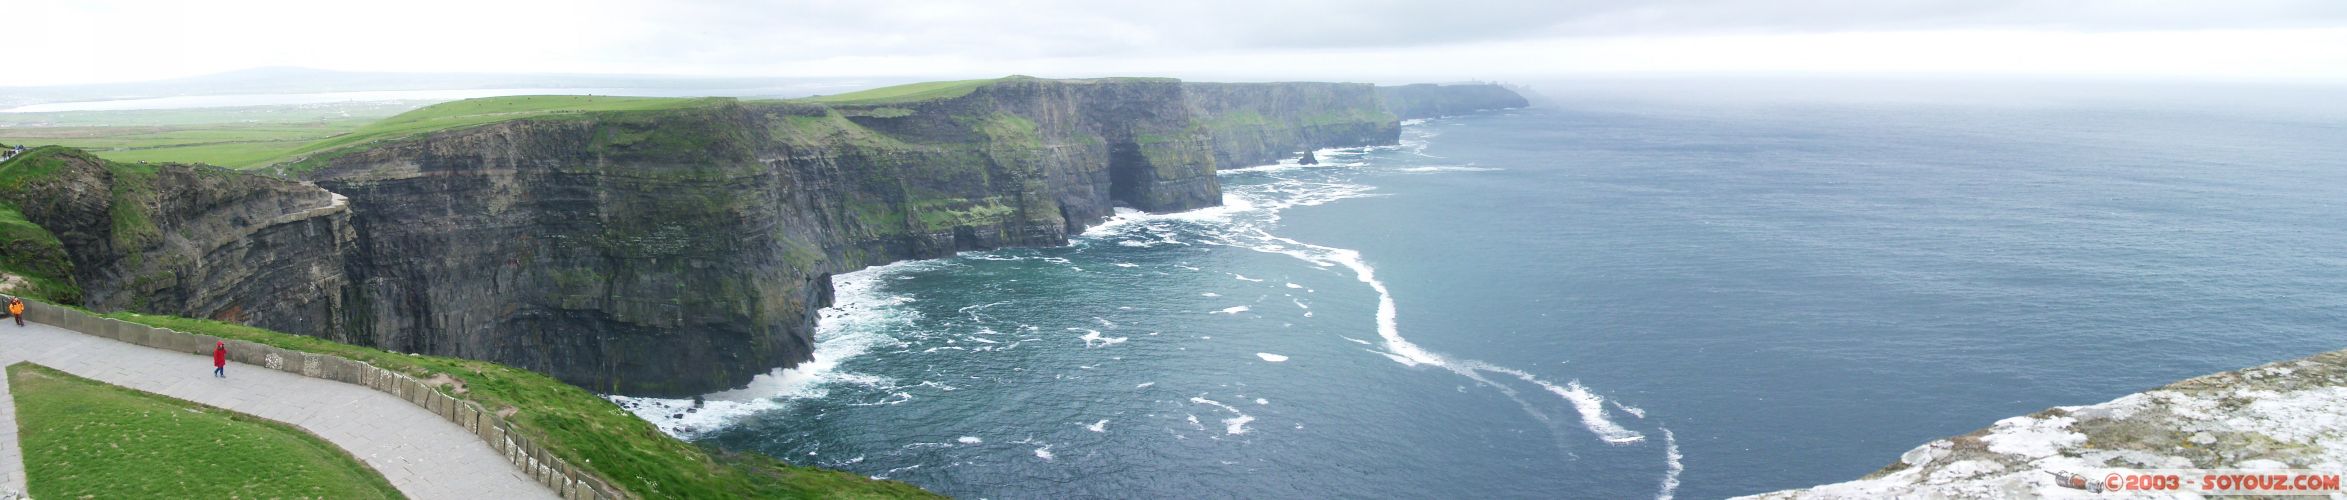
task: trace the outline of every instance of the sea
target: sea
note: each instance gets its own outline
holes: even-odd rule
[[[2048,407],[2095,403],[2193,376],[2347,348],[2347,114],[2338,88],[2268,84],[1983,83],[1629,80],[1535,85],[1536,106],[1406,122],[1399,145],[1317,151],[1318,165],[1223,166],[1223,206],[1167,215],[1122,211],[1064,247],[989,251],[875,267],[838,277],[837,305],[824,311],[813,362],[691,402],[615,396],[669,432],[698,442],[894,480],[965,498],[1717,498],[1857,479],[1921,444]]]

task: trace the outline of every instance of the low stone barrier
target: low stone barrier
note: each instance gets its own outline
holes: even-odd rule
[[[474,402],[454,398],[411,376],[364,362],[331,355],[289,350],[245,341],[219,338],[100,317],[79,310],[26,300],[26,319],[85,334],[153,348],[209,356],[216,342],[226,342],[230,361],[304,376],[364,386],[408,401],[473,433],[526,474],[567,500],[616,500],[634,498],[603,479],[563,461],[518,432],[504,418]]]

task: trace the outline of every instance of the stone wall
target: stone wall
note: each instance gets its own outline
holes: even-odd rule
[[[153,348],[208,356],[216,342],[226,342],[230,361],[310,377],[364,386],[406,400],[474,433],[492,449],[506,456],[516,467],[566,500],[610,500],[636,498],[585,470],[570,465],[521,433],[508,421],[476,403],[457,399],[416,378],[367,363],[337,356],[290,350],[256,343],[183,332],[95,316],[79,310],[27,300],[26,319],[85,334]]]

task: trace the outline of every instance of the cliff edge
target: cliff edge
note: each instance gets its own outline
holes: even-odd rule
[[[270,168],[297,181],[202,166],[111,163],[71,149],[47,148],[0,167],[0,283],[99,311],[123,310],[215,319],[395,351],[486,360],[537,371],[596,392],[680,397],[738,387],[757,375],[811,360],[817,310],[832,303],[831,275],[889,262],[1003,247],[1059,245],[1123,207],[1157,213],[1220,205],[1219,168],[1273,163],[1314,149],[1394,144],[1400,122],[1381,87],[1340,83],[1196,83],[1160,78],[1047,79],[1015,77],[926,83],[795,100],[573,96],[516,96],[455,101],[421,108],[298,148]],[[1412,87],[1402,95],[1451,111],[1507,105],[1481,97],[1498,87]]]
[[[543,372],[604,393],[680,396],[740,386],[753,376],[811,359],[816,310],[830,304],[830,275],[883,263],[1001,247],[1059,245],[1122,206],[1159,213],[1219,205],[1222,193],[1214,175],[1220,166],[1262,164],[1315,148],[1390,144],[1398,139],[1397,118],[1383,110],[1371,85],[1330,83],[1198,84],[1147,78],[1060,80],[1015,78],[934,83],[790,101],[691,100],[660,108],[541,115],[419,135],[320,154],[302,176],[353,200],[359,250],[350,267],[355,299],[345,320],[355,342],[397,350],[492,360]],[[451,105],[495,108],[519,107],[475,100]]]
[[[2285,469],[2347,470],[2347,406],[2347,351],[2335,351],[2305,358],[2198,377],[2098,404],[2055,408],[1996,422],[1993,426],[1960,436],[1930,442],[1905,453],[1895,463],[1856,481],[1754,495],[1755,499],[1982,498],[2097,497],[2088,491],[2057,486],[2048,472],[2082,474],[2096,481],[2117,470],[2178,469],[2274,470]]]
[[[1521,95],[1497,84],[1458,84],[1452,85],[1413,84],[1397,86],[1382,86],[1377,88],[1383,108],[1403,119],[1421,119],[1464,114],[1478,111],[1528,107],[1530,102]]]

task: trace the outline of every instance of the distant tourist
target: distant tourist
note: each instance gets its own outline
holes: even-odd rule
[[[25,308],[24,302],[18,297],[10,297],[7,306],[8,311],[11,317],[13,317],[17,325],[21,327],[25,326],[25,321],[23,317],[23,313]]]
[[[216,378],[225,378],[224,369],[226,362],[227,353],[224,341],[216,341],[215,349],[212,354],[215,368],[214,374]]]

